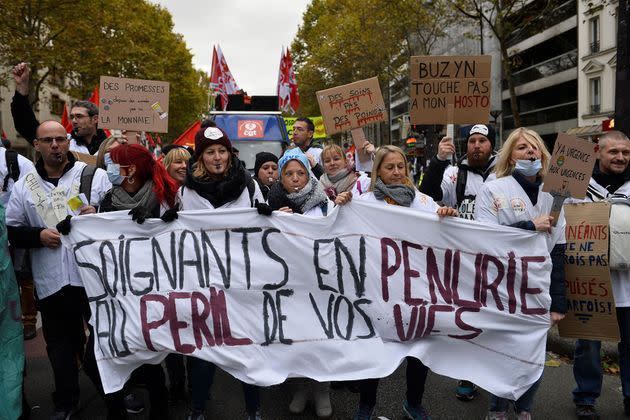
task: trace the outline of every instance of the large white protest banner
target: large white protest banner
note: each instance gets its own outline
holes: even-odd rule
[[[173,351],[209,360],[243,381],[265,386],[283,382],[287,377],[302,376],[322,381],[383,377],[394,371],[407,354],[419,358],[436,373],[470,380],[497,395],[515,399],[542,375],[550,302],[548,291],[551,264],[543,234],[415,212],[395,206],[382,207],[354,201],[321,219],[275,212],[272,217],[261,216],[253,209],[183,212],[176,221],[167,224],[156,218],[137,226],[125,212],[76,217],[64,245],[72,247],[90,302],[96,338],[95,353],[106,393],[120,389],[133,370],[143,363],[157,363]]]

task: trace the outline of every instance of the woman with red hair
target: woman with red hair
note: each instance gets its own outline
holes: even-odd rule
[[[122,144],[110,150],[104,157],[108,177],[113,186],[103,199],[99,208],[99,212],[106,212],[122,210],[129,210],[134,220],[142,224],[146,218],[156,218],[162,216],[163,221],[171,221],[176,217],[177,205],[177,185],[168,174],[161,162],[156,161],[151,153],[143,146],[136,144]],[[150,419],[168,418],[168,394],[165,383],[165,375],[161,365],[145,364],[139,368],[139,372],[147,386],[150,402]],[[174,217],[168,218],[167,213]]]
[[[136,144],[123,144],[113,149],[104,156],[108,176],[113,187],[105,196],[99,209],[100,212],[105,212],[121,210],[129,210],[135,220],[141,223],[147,218],[154,218],[162,216],[165,212],[171,209],[173,214],[176,208],[178,187],[174,180],[170,177],[161,163],[155,160],[152,154],[143,146]]]

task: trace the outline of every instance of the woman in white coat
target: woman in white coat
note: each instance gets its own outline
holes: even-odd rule
[[[402,150],[397,147],[388,145],[378,148],[375,154],[371,176],[371,183],[368,192],[360,196],[359,199],[377,203],[386,207],[394,205],[437,214],[441,216],[457,216],[457,210],[446,207],[441,207],[430,197],[420,192],[415,188],[409,175],[407,160]],[[407,418],[414,419],[426,419],[428,415],[422,405],[422,400],[428,369],[420,360],[408,356],[406,369],[407,387],[406,399],[403,404],[403,410]],[[359,408],[355,416],[355,420],[369,420],[372,416],[376,402],[379,378],[371,378],[359,381],[360,397]]]
[[[268,195],[268,202],[271,209],[290,213],[301,214],[309,216],[326,216],[335,204],[342,205],[350,201],[352,196],[351,192],[347,191],[337,194],[334,203],[328,198],[321,185],[311,172],[308,158],[298,147],[286,151],[284,155],[279,159],[278,164],[279,182],[274,183]],[[329,382],[320,383],[310,380],[295,380],[292,384],[295,390],[289,409],[291,413],[298,414],[303,412],[310,395],[311,387],[315,405],[316,413],[319,418],[329,418],[332,414],[332,408],[329,393]]]
[[[330,199],[334,200],[338,194],[349,190],[356,197],[368,191],[370,183],[370,177],[365,173],[355,171],[351,162],[349,162],[342,148],[337,145],[333,144],[325,146],[320,156],[320,159],[323,165],[325,173],[321,176],[319,180],[323,187],[325,192]]]
[[[232,146],[227,134],[217,127],[208,127],[199,129],[195,137],[195,154],[189,161],[184,185],[180,190],[180,198],[183,210],[216,209],[254,207],[256,201],[265,202],[260,189],[240,160],[234,155]],[[188,418],[192,420],[203,420],[206,402],[216,367],[212,363],[194,358],[191,362],[191,378],[192,385],[191,412]],[[261,419],[258,387],[243,383],[246,407],[248,418],[254,420]]]
[[[556,324],[563,318],[567,310],[564,275],[565,229],[564,213],[560,213],[557,222],[553,227],[554,218],[550,216],[553,198],[548,192],[542,192],[542,180],[546,174],[549,166],[550,155],[542,139],[535,131],[525,128],[519,128],[511,133],[498,155],[495,166],[496,180],[485,183],[476,198],[475,211],[475,220],[478,221],[515,227],[544,234],[551,257],[552,267],[550,287],[551,305],[549,309],[551,325]],[[535,394],[539,384],[540,379],[513,404],[519,420],[527,420],[531,418],[531,411]],[[509,401],[492,395],[489,414],[487,418],[491,420],[507,419]]]

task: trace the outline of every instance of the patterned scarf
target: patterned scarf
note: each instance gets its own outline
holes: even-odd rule
[[[326,174],[323,174],[320,179],[320,183],[321,183],[327,196],[333,201],[339,193],[350,191],[355,184],[358,177],[357,173],[348,168],[343,168],[335,174],[330,176]]]
[[[315,207],[327,203],[328,199],[320,183],[314,178],[310,176],[310,180],[302,190],[294,193],[287,193],[284,189],[281,182],[275,183],[271,188],[268,198],[269,205],[273,210],[277,210],[283,207],[288,207],[292,209],[294,213],[302,214]]]
[[[388,185],[384,184],[380,177],[378,177],[374,186],[373,192],[375,197],[380,200],[384,200],[391,204],[399,205],[405,207],[409,207],[415,198],[416,192],[415,188],[407,183],[403,184],[390,184]]]
[[[117,210],[130,210],[139,206],[140,206],[150,212],[155,206],[159,205],[157,198],[153,190],[154,185],[153,181],[149,180],[144,183],[144,185],[132,196],[120,186],[114,186],[111,191],[111,195],[112,207]]]

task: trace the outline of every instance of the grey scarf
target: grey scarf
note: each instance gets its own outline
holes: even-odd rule
[[[304,188],[297,192],[287,194],[287,198],[299,209],[302,214],[314,207],[327,202],[328,199],[320,183],[314,177],[310,177],[308,182]]]
[[[149,179],[133,196],[129,195],[122,187],[114,186],[112,189],[111,199],[113,208],[117,210],[129,210],[139,206],[141,206],[149,213],[155,206],[159,205],[157,198],[153,190],[154,183]]]
[[[390,199],[400,206],[409,207],[413,201],[416,193],[414,187],[403,184],[392,184],[388,185],[384,184],[380,177],[378,177],[374,186],[373,192],[375,197],[380,200]]]
[[[348,168],[345,168],[330,176],[323,174],[320,179],[320,183],[323,185],[325,193],[327,194],[329,198],[334,199],[338,194],[346,191],[350,191],[356,182],[357,178],[356,173]]]

